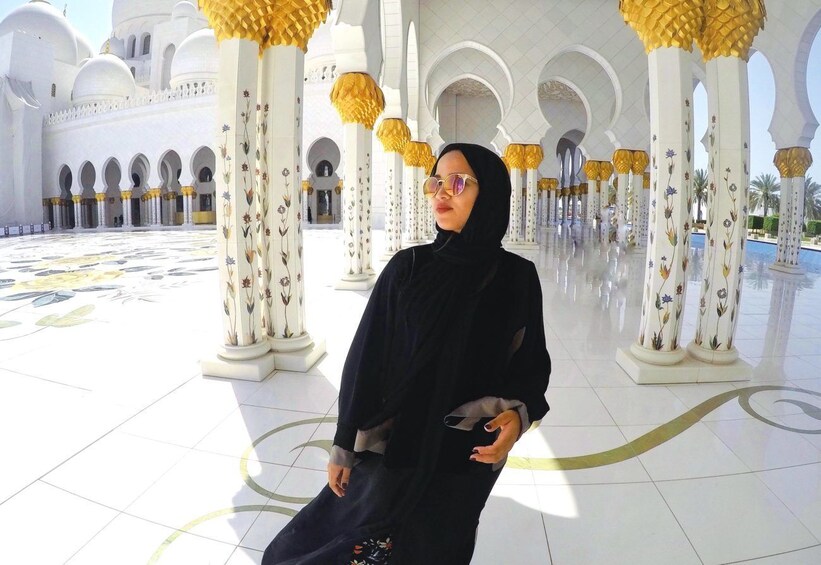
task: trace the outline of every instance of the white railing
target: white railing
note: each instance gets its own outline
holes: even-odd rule
[[[54,125],[106,113],[172,101],[189,99],[216,94],[217,87],[215,82],[205,82],[201,83],[191,83],[182,85],[176,88],[151,93],[145,96],[119,101],[89,104],[49,114],[45,119],[45,125]]]
[[[334,82],[339,75],[336,69],[336,64],[330,65],[326,64],[308,69],[305,78],[305,82],[310,83]]]

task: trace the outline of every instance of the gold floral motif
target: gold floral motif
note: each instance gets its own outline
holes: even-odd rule
[[[548,183],[548,190],[554,191],[558,189],[559,184],[559,180],[556,178],[549,178],[547,179]]]
[[[645,172],[643,175],[643,189],[650,189],[651,183],[651,177],[650,172]]]
[[[539,191],[545,191],[549,190],[550,184],[550,179],[546,178],[542,178],[537,181],[537,187]]]
[[[643,174],[647,167],[649,163],[649,156],[645,151],[637,150],[632,153],[633,160],[632,161],[631,170],[634,175],[639,175]]]
[[[108,271],[82,270],[55,274],[38,277],[25,281],[21,281],[14,285],[14,290],[47,291],[68,290],[101,284],[118,278],[123,275],[123,271]]]
[[[703,0],[620,0],[619,9],[625,20],[637,33],[644,45],[647,53],[661,47],[676,47],[692,52],[692,44],[694,40],[702,31],[704,20],[704,9]]]
[[[402,154],[411,137],[409,128],[402,119],[392,118],[383,119],[376,133],[377,137],[381,142],[386,152],[394,152]]]
[[[600,163],[601,162],[597,161],[590,160],[585,162],[583,169],[588,179],[594,181],[599,180],[600,168]]]
[[[50,199],[51,204],[57,206],[62,205],[62,200],[58,197],[54,197]]]
[[[308,42],[315,30],[326,20],[331,8],[331,1],[325,0],[198,0],[199,6],[208,19],[215,32],[218,42],[233,38],[245,39],[256,42],[260,47],[260,54],[269,47],[293,45],[306,52]]]
[[[789,160],[789,148],[783,148],[776,151],[773,162],[776,167],[779,171],[781,178],[791,178],[791,164]]]
[[[612,160],[616,170],[619,175],[628,174],[631,169],[633,161],[633,155],[631,151],[624,149],[619,149],[614,152]]]
[[[378,116],[384,110],[385,102],[383,93],[372,77],[366,73],[344,73],[337,78],[330,95],[331,102],[337,110],[344,123],[359,123],[372,130]]]
[[[755,37],[763,27],[766,16],[766,9],[763,0],[705,0],[704,28],[702,33],[696,37],[696,42],[701,50],[705,61],[711,60],[719,56],[736,57],[747,61],[749,57],[749,51]]]
[[[72,202],[76,204],[78,204],[82,202],[82,197],[78,195],[76,196],[72,196]]]
[[[403,158],[405,166],[414,167],[426,167],[430,156],[432,156],[432,151],[430,146],[426,142],[413,141],[409,141],[406,146],[403,154]]]
[[[537,169],[543,160],[544,154],[542,147],[538,144],[529,144],[525,146],[525,167],[530,170]]]
[[[788,153],[787,155],[790,168],[790,178],[804,177],[813,160],[809,149],[804,147],[793,147],[788,149]]]
[[[504,156],[510,169],[525,169],[525,146],[521,144],[510,144],[506,147]]]
[[[132,196],[132,192],[130,191],[122,191],[121,194],[121,199],[126,200],[130,200]]]
[[[600,161],[600,169],[599,180],[608,181],[612,175],[614,171],[614,167],[612,163],[608,161]]]

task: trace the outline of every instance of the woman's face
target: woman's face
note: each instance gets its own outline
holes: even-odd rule
[[[476,182],[468,180],[463,191],[459,196],[450,196],[441,187],[435,196],[430,198],[436,222],[442,229],[459,233],[465,226],[478,195],[479,187]],[[456,149],[445,154],[438,162],[435,177],[445,179],[449,175],[456,173],[465,173],[476,179],[476,175],[461,152]]]

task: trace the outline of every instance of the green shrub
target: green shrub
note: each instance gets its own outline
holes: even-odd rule
[[[821,236],[821,221],[817,220],[810,220],[806,222],[806,234],[809,236]]]
[[[764,227],[764,216],[750,215],[748,218],[748,229],[758,230],[762,230]]]
[[[778,232],[779,220],[778,216],[767,216],[763,222],[763,229],[771,235],[777,235]]]

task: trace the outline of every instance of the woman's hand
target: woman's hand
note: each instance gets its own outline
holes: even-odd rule
[[[328,463],[328,482],[331,489],[338,497],[343,497],[347,488],[351,472],[351,468],[332,463]]]
[[[521,420],[516,410],[508,410],[503,412],[485,425],[485,431],[492,432],[497,429],[501,430],[495,442],[488,446],[478,446],[473,449],[473,454],[469,460],[490,464],[494,464],[500,462],[505,459],[519,437],[521,429]]]

